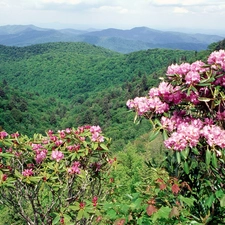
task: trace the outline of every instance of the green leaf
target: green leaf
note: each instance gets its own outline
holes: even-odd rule
[[[82,219],[84,214],[84,210],[82,209],[80,210],[79,211],[77,216],[77,220],[81,220]]]
[[[185,150],[181,151],[181,154],[182,158],[186,160],[189,154],[189,148],[187,147],[186,146]]]
[[[152,130],[150,133],[149,140],[150,142],[154,140],[158,135],[160,131],[159,129],[155,130]]]
[[[80,206],[78,202],[77,203],[76,201],[74,205],[70,205],[69,208],[70,209],[74,211],[78,211],[80,208]]]
[[[98,142],[93,142],[92,145],[92,149],[95,150],[98,148]]]
[[[107,146],[103,143],[100,143],[100,147],[103,149],[108,151],[109,150]]]
[[[23,175],[21,174],[16,170],[15,171],[15,177],[22,178],[23,178]]]
[[[206,157],[205,162],[207,166],[209,166],[211,159],[211,152],[207,147],[206,153]]]
[[[220,200],[220,205],[221,207],[225,207],[225,193],[222,198]]]
[[[183,166],[184,168],[185,173],[188,174],[189,174],[189,167],[187,161],[185,161]]]
[[[176,155],[177,163],[180,164],[181,160],[181,156],[179,151],[176,151]]]
[[[201,101],[205,102],[209,102],[214,99],[203,97],[199,97],[198,100]]]
[[[200,154],[197,148],[195,147],[193,147],[192,150],[193,153],[197,155],[199,155]]]
[[[61,218],[59,214],[54,218],[54,220],[52,222],[53,225],[58,223],[60,219]]]
[[[224,194],[223,190],[220,189],[216,191],[215,194],[217,198],[221,198]]]
[[[164,207],[162,206],[157,212],[153,214],[152,221],[155,222],[156,222],[156,220],[161,218],[168,219],[169,217],[170,211],[171,213],[171,208],[167,207],[169,206]]]
[[[4,158],[9,158],[15,156],[15,155],[8,153],[1,153],[0,156]]]
[[[205,205],[209,208],[212,206],[213,202],[215,199],[214,194],[211,194],[209,198],[208,197],[205,203]]]
[[[212,158],[212,164],[214,168],[217,168],[218,166],[216,153],[214,152],[213,151]]]
[[[167,140],[168,138],[167,131],[165,130],[163,130],[163,140]]]
[[[42,177],[30,177],[29,180],[36,183],[42,179]]]
[[[193,198],[188,198],[181,195],[179,197],[181,201],[188,205],[190,207],[194,206],[194,202],[197,200]]]

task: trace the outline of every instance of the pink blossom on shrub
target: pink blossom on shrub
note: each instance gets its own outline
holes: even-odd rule
[[[11,135],[12,138],[17,138],[19,135],[19,133],[14,133],[12,134]]]
[[[37,144],[33,143],[32,145],[32,149],[34,150],[36,155],[35,158],[36,163],[38,163],[38,164],[42,162],[46,157],[47,156],[47,152],[48,152],[46,148],[45,150],[45,147],[40,144]]]
[[[70,168],[68,168],[67,172],[70,174],[80,174],[80,162],[76,161],[75,161]]]
[[[22,175],[26,177],[33,176],[34,173],[33,172],[32,168],[30,169],[25,169],[22,173]]]
[[[195,147],[198,143],[201,136],[201,130],[203,126],[203,122],[201,120],[197,119],[192,119],[189,117],[186,118],[182,121],[178,122],[178,124],[176,124],[176,117],[174,117],[170,120],[171,119],[165,119],[165,118],[161,120],[166,128],[171,131],[176,127],[176,131],[171,134],[171,135],[164,143],[167,148],[176,150],[180,151],[184,150],[187,146],[191,147]]]
[[[216,51],[212,52],[208,58],[208,63],[211,64],[216,64],[220,65],[223,70],[225,70],[225,51],[223,50],[218,50],[220,51]]]
[[[190,70],[194,72],[195,70],[195,72],[199,72],[200,73],[205,72],[209,70],[208,68],[204,67],[205,65],[205,63],[201,61],[197,61],[193,63],[192,63],[190,67]]]
[[[214,83],[214,85],[219,85],[225,87],[225,75],[223,76],[222,76],[216,79]]]
[[[164,141],[165,147],[166,145],[166,148],[175,150],[176,151],[181,151],[183,150],[187,147],[188,143],[183,134],[182,133],[174,132],[173,132],[171,136],[166,140]]]
[[[101,133],[101,130],[100,126],[91,126],[90,128],[90,132],[93,133],[98,132],[96,133]]]
[[[139,116],[140,114],[140,116],[150,111],[150,112],[161,113],[168,111],[169,107],[169,105],[168,104],[161,101],[159,97],[148,98],[146,97],[136,97],[136,98],[132,100],[128,100],[127,103],[128,108],[132,109],[133,107],[137,112]]]
[[[100,136],[100,133],[96,132],[94,133],[92,133],[91,141],[92,140],[94,142],[104,142],[104,138],[101,134]]]
[[[175,64],[176,65],[172,64],[172,65],[168,67],[167,71],[167,75],[171,75],[176,74],[180,75],[181,77],[186,74],[190,71],[190,67],[191,67],[189,63],[182,63],[181,65]]]
[[[210,147],[211,146],[218,146],[222,148],[225,148],[225,130],[221,129],[219,126],[215,125],[207,125],[205,126],[204,126],[201,132],[202,136],[205,137],[206,140]]]
[[[58,132],[60,136],[60,138],[63,138],[61,139],[65,138],[66,135],[65,130],[58,130]]]
[[[197,92],[191,91],[189,96],[186,96],[186,100],[191,102],[195,105],[199,104],[199,93]]]
[[[180,90],[180,87],[178,86],[174,87],[170,84],[166,82],[161,82],[158,87],[159,88],[151,88],[149,92],[149,97],[152,98],[156,97],[160,97],[160,99],[164,102],[169,103],[173,103],[178,104],[182,99],[184,95],[183,94]]]
[[[60,151],[56,150],[54,151],[52,151],[51,157],[52,159],[57,161],[58,162],[64,158],[64,154]]]
[[[67,149],[72,152],[73,151],[77,152],[80,148],[80,147],[79,143],[78,145],[67,146]]]
[[[1,131],[0,134],[0,139],[3,139],[8,136],[8,133],[4,131]]]
[[[217,119],[223,121],[221,120],[225,120],[225,111],[221,112],[217,112],[216,117]]]
[[[43,150],[36,151],[36,155],[35,160],[37,164],[38,162],[38,164],[42,162],[46,157],[47,155],[47,150],[45,149]]]
[[[61,146],[64,142],[61,140],[56,140],[55,143],[56,146]]]
[[[193,71],[189,71],[185,77],[186,84],[190,84],[188,85],[193,84],[198,84],[200,81],[200,74],[197,72]]]
[[[136,97],[136,98],[132,100],[128,100],[127,103],[128,108],[131,109],[133,108],[137,110],[138,114],[138,115],[142,115],[147,112],[149,111],[149,99],[145,97]]]
[[[71,128],[66,128],[65,132],[68,134],[70,134],[72,130]]]

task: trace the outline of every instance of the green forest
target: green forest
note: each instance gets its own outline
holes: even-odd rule
[[[109,154],[111,167],[109,178],[111,182],[103,187],[102,200],[106,202],[97,211],[96,215],[90,210],[85,211],[83,206],[79,205],[81,210],[78,212],[79,222],[71,223],[73,216],[54,214],[54,220],[47,223],[43,223],[38,220],[34,223],[27,222],[25,218],[8,206],[4,204],[0,196],[0,225],[38,224],[114,224],[118,225],[129,224],[223,224],[219,223],[200,222],[192,223],[179,223],[177,208],[173,208],[172,216],[163,219],[158,223],[159,215],[152,220],[148,220],[148,216],[152,215],[154,208],[147,208],[147,215],[143,216],[146,206],[142,206],[143,196],[148,197],[148,189],[152,187],[152,181],[169,176],[169,172],[163,169],[165,158],[169,158],[171,154],[166,151],[163,142],[163,137],[159,134],[156,139],[151,138],[151,131],[154,125],[142,117],[138,123],[134,123],[135,114],[128,109],[126,105],[127,100],[140,96],[146,96],[151,88],[158,85],[165,77],[168,66],[172,64],[192,63],[198,60],[206,61],[208,56],[214,51],[225,48],[225,39],[223,41],[209,45],[207,50],[201,51],[172,50],[168,49],[152,49],[125,54],[114,52],[97,46],[84,43],[50,43],[33,45],[25,47],[11,47],[0,45],[0,133],[5,131],[9,134],[16,133],[22,134],[24,142],[29,143],[28,139],[32,138],[39,141],[39,135],[45,135],[49,130],[58,131],[73,127],[92,126],[96,127],[99,125],[106,137],[110,138],[109,143],[96,145],[90,143],[91,148],[97,149],[101,148]],[[193,206],[193,201],[185,196],[182,200],[189,206]],[[0,167],[4,169],[4,159],[10,157],[5,152]],[[87,157],[89,153],[83,153],[78,158]],[[108,160],[107,156],[101,156],[101,161]],[[89,192],[85,192],[83,196],[89,196]],[[76,211],[76,205],[70,209]],[[168,212],[167,208],[160,215]],[[33,211],[28,207],[28,212]],[[17,173],[17,179],[21,177]],[[4,142],[0,147],[3,149]],[[3,179],[4,174],[0,173]]]
[[[149,130],[149,125],[146,121],[140,126],[134,126],[132,119],[133,115],[127,111],[126,102],[128,99],[146,94],[151,87],[159,83],[159,77],[164,76],[167,66],[173,63],[181,63],[185,61],[191,62],[197,59],[206,57],[209,51],[198,52],[192,51],[157,49],[152,49],[126,54],[121,54],[98,47],[84,43],[51,43],[24,47],[12,47],[0,46],[1,61],[0,62],[1,101],[0,114],[0,126],[9,132],[14,132],[18,131],[24,134],[31,135],[35,133],[43,133],[49,129],[62,129],[66,127],[76,127],[86,124],[99,125],[103,128],[104,132],[114,140],[113,147],[116,151],[120,151],[128,142],[143,134]]]

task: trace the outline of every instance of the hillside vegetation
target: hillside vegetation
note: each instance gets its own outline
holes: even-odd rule
[[[120,54],[109,50],[84,43],[49,43],[24,47],[12,47],[0,46],[0,80],[1,84],[0,93],[1,102],[0,113],[0,126],[9,132],[13,132],[18,131],[30,135],[37,132],[43,133],[48,129],[57,129],[74,126],[79,126],[86,124],[101,125],[107,134],[115,140],[114,144],[116,149],[121,148],[130,140],[132,140],[149,130],[149,125],[146,121],[142,126],[134,126],[132,122],[133,115],[129,114],[126,105],[126,101],[130,98],[147,94],[149,88],[158,83],[159,77],[165,74],[167,66],[173,63],[180,63],[184,61],[193,61],[197,58],[203,58],[209,53],[206,51],[201,52],[177,50],[153,49],[126,54]]]

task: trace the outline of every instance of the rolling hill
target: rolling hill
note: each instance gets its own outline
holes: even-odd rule
[[[0,44],[10,46],[26,46],[36,44],[52,42],[84,42],[106,48],[117,52],[126,53],[155,48],[179,49],[184,50],[197,50],[195,51],[205,50],[209,44],[222,40],[224,38],[218,35],[198,34],[192,34],[169,31],[162,31],[144,27],[138,27],[128,30],[124,30],[111,28],[98,31],[86,31],[71,29],[62,29],[60,30],[41,28],[31,25],[8,25],[6,26],[0,26]]]

